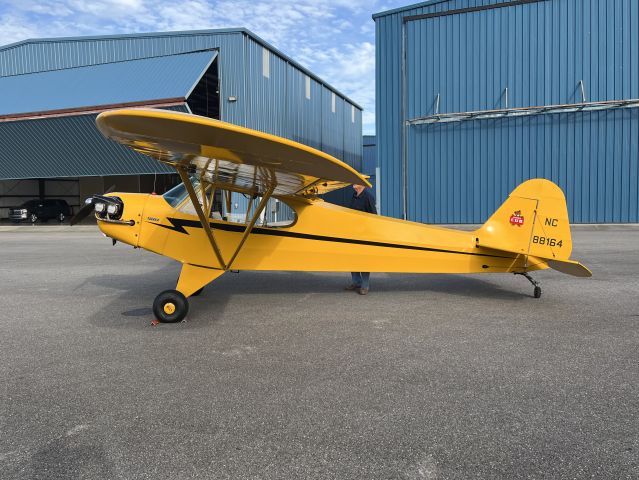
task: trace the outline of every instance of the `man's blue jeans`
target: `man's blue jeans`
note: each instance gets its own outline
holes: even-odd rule
[[[368,289],[369,287],[369,282],[370,272],[352,272],[352,284],[358,287]]]

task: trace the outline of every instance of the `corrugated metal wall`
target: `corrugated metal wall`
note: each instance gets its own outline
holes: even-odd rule
[[[579,82],[583,79],[587,101],[639,99],[639,3],[635,0],[543,0],[524,4],[411,20],[404,23],[406,61],[405,94],[405,120],[435,113],[436,96],[440,94],[439,113],[505,108],[504,88],[508,88],[508,107],[577,103],[581,101]],[[605,222],[639,222],[639,109],[572,113],[406,126],[407,166],[407,218],[430,223],[479,223],[485,221],[516,185],[527,178],[543,177],[557,182],[566,194],[571,221],[578,223]],[[402,216],[401,162],[402,148],[402,17],[506,2],[452,1],[432,3],[376,17],[377,39],[377,125],[384,214]]]
[[[48,118],[23,120],[11,122],[0,122],[0,179],[50,178],[65,177],[123,175],[158,173],[174,173],[174,169],[105,138],[95,127],[96,114],[72,116],[60,116]],[[187,112],[186,106],[165,107],[172,111]],[[28,161],[17,161],[24,158]]]
[[[189,52],[212,48],[219,49],[221,120],[289,138],[307,144],[331,154],[357,168],[361,167],[362,148],[361,143],[362,122],[361,109],[315,77],[306,72],[246,30],[228,30],[102,37],[92,37],[36,41],[0,48],[0,76],[17,75],[25,73],[98,64]],[[331,109],[333,96],[335,96],[336,112]],[[307,81],[311,89],[307,96]],[[269,65],[265,72],[265,58]]]
[[[363,135],[363,155],[362,172],[368,175],[373,175],[377,166],[377,153],[376,136],[372,135]]]
[[[377,201],[379,194],[377,187],[376,168],[378,167],[377,156],[376,136],[372,135],[363,135],[363,149],[362,172],[369,176],[369,182],[371,183],[373,192]]]

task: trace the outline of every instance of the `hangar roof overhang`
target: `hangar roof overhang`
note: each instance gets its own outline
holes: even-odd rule
[[[441,4],[449,2],[451,0],[428,0],[395,8],[379,12],[372,15],[373,20],[385,16],[390,15],[401,12],[429,6]]]
[[[0,89],[2,96],[0,103],[0,121],[5,121],[53,115],[85,113],[126,106],[154,106],[183,104],[217,56],[217,50],[200,51],[73,68],[34,73],[0,77]]]

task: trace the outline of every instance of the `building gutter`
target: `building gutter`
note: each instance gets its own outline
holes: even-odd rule
[[[108,110],[122,108],[152,107],[156,108],[159,107],[180,106],[186,103],[186,99],[182,97],[175,97],[175,98],[113,104],[54,110],[35,112],[29,112],[16,114],[0,115],[0,122],[6,122],[68,116],[82,115],[98,113]]]

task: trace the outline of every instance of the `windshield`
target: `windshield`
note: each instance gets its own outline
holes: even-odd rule
[[[25,208],[31,208],[38,205],[39,201],[40,200],[30,200],[22,204],[22,207]]]
[[[179,205],[185,200],[188,195],[188,192],[184,184],[185,183],[180,183],[165,193],[163,197],[171,206],[175,208]],[[195,177],[191,175],[190,179],[193,186],[196,191],[197,191],[199,184],[199,180]]]

